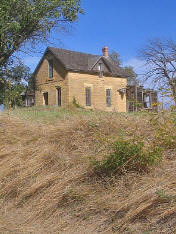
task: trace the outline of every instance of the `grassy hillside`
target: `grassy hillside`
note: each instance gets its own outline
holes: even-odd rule
[[[46,108],[26,108],[12,111],[9,116],[5,113],[0,113],[0,233],[131,233],[176,233],[176,115],[165,113],[156,114],[152,113],[140,113],[132,114],[110,113],[71,108],[66,109],[50,107]],[[102,165],[112,153],[113,149],[112,145],[119,140],[137,145],[142,142],[144,155],[155,147],[160,147],[162,162],[148,164],[144,171],[141,165],[141,170],[134,164],[136,154],[121,165],[115,170],[107,174],[96,170],[96,162]],[[124,155],[125,148],[119,153]]]

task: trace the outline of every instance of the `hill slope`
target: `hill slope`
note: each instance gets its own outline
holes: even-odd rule
[[[0,233],[106,233],[176,233],[176,166],[175,143],[163,145],[164,153],[163,162],[157,167],[151,168],[148,172],[138,173],[134,171],[125,171],[121,174],[100,177],[93,173],[90,160],[94,158],[99,160],[109,154],[109,145],[120,137],[127,139],[135,137],[144,140],[146,145],[150,146],[151,142],[156,141],[155,137],[158,133],[155,127],[154,121],[160,121],[160,128],[163,121],[167,121],[168,126],[164,123],[167,128],[171,127],[174,132],[175,122],[170,123],[170,117],[144,113],[138,114],[129,114],[107,113],[72,109],[68,110],[54,108],[46,109],[33,109],[13,111],[9,117],[5,114],[0,115],[0,211]]]

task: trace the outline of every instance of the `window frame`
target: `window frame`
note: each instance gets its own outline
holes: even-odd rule
[[[111,107],[112,105],[112,89],[108,88],[106,90],[106,105],[107,107]],[[108,93],[109,91],[109,95]]]
[[[43,102],[44,106],[48,106],[49,104],[49,96],[48,92],[43,92]]]
[[[103,65],[100,61],[100,63],[98,63],[98,67],[99,77],[102,78],[103,76]]]
[[[48,78],[51,79],[53,78],[53,66],[54,62],[53,59],[49,59],[48,62]]]
[[[102,63],[98,63],[98,69],[101,73],[102,71]]]
[[[91,87],[85,87],[85,95],[86,101],[85,99],[86,103],[86,106],[91,106]]]
[[[60,86],[59,86],[56,88],[57,92],[57,106],[62,106],[62,90]]]

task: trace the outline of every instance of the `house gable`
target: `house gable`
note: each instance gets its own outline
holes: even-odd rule
[[[109,67],[107,65],[104,59],[102,58],[104,57],[100,57],[92,67],[91,70],[94,71],[101,71],[106,73],[106,72],[110,73],[111,71]]]
[[[38,84],[40,84],[48,82],[53,82],[62,80],[66,78],[67,72],[63,64],[48,50],[46,50],[43,56],[35,70],[33,74],[35,77]],[[49,77],[49,61],[53,61],[53,76],[51,77]]]

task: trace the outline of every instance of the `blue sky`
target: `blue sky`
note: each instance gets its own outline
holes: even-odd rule
[[[156,38],[171,38],[174,40],[176,37],[176,0],[105,0],[82,0],[82,8],[86,11],[84,15],[80,16],[78,22],[74,23],[69,33],[60,33],[59,30],[54,30],[51,34],[51,44],[39,43],[35,52],[28,54],[23,54],[22,56],[25,64],[29,66],[33,72],[47,45],[78,51],[96,54],[101,54],[101,50],[103,46],[108,46],[110,51],[113,50],[117,51],[121,56],[124,65],[132,65],[137,73],[142,73],[143,67],[143,62],[138,57],[138,51],[146,44],[149,39]],[[40,53],[36,52],[40,49]]]

